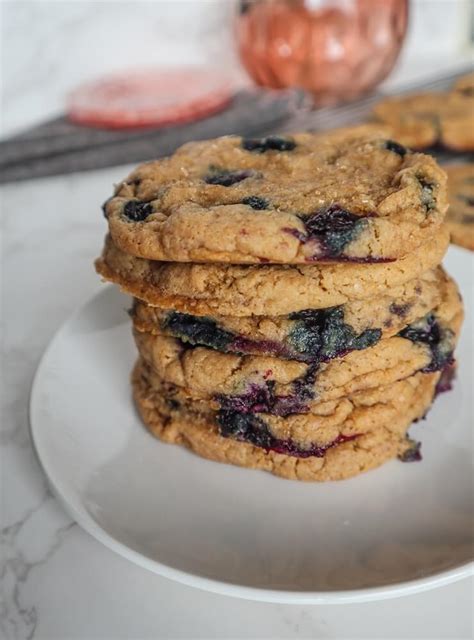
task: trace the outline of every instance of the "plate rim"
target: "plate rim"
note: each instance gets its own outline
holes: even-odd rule
[[[149,557],[128,547],[102,528],[84,509],[79,509],[71,501],[61,484],[42,457],[40,439],[35,419],[36,397],[41,379],[48,357],[67,328],[74,319],[81,314],[86,306],[106,294],[107,290],[116,289],[115,285],[106,284],[86,298],[61,324],[50,339],[41,356],[35,371],[31,385],[28,401],[28,422],[33,451],[53,493],[63,508],[80,527],[106,547],[122,557],[151,572],[185,585],[217,594],[255,601],[285,604],[318,604],[323,605],[361,603],[390,599],[418,593],[450,584],[474,575],[474,560],[468,561],[446,570],[442,570],[431,575],[382,586],[346,590],[314,591],[283,590],[243,585],[224,581],[179,569]]]

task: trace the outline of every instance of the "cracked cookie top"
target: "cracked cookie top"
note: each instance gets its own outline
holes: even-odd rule
[[[186,144],[168,158],[141,165],[116,188],[115,195],[104,204],[104,211],[114,243],[125,252],[135,256],[155,260],[185,262],[219,262],[248,264],[269,263],[293,264],[334,261],[378,262],[398,259],[416,248],[433,234],[442,222],[447,206],[445,173],[431,157],[412,152],[397,142],[379,137],[375,133],[364,137],[300,134],[249,139],[233,136]]]

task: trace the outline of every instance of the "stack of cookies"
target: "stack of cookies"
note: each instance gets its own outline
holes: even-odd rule
[[[96,267],[99,274],[135,297],[131,315],[139,357],[132,374],[133,396],[148,430],[166,442],[184,445],[205,458],[269,471],[286,478],[321,481],[346,478],[375,467],[396,456],[406,461],[420,459],[419,444],[406,435],[410,424],[424,416],[438,391],[449,386],[454,350],[464,312],[456,285],[439,264],[448,246],[448,233],[442,223],[447,208],[446,175],[432,158],[376,136],[298,134],[290,137],[243,139],[234,136],[185,145],[171,157],[137,167],[103,206],[110,232]]]

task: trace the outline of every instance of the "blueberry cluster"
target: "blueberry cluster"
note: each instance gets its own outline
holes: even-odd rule
[[[226,187],[232,186],[242,181],[255,175],[254,170],[231,170],[213,168],[204,178],[204,180],[207,184],[214,185],[218,185]]]
[[[401,157],[402,158],[406,155],[408,151],[407,148],[400,144],[392,140],[386,140],[384,143],[384,148],[395,153]]]
[[[351,351],[365,349],[377,343],[381,337],[381,329],[367,329],[358,334],[352,327],[344,321],[344,313],[343,306],[318,310],[303,310],[289,315],[290,328],[285,338],[280,341],[272,340],[254,339],[223,329],[214,319],[203,316],[195,316],[174,311],[167,314],[162,323],[162,327],[168,333],[192,345],[208,347],[220,351],[244,355],[251,354],[264,354],[311,363],[323,362],[342,356]]]
[[[315,246],[314,260],[337,258],[344,258],[344,250],[348,244],[355,240],[368,225],[368,215],[360,216],[354,214],[337,205],[333,204],[308,216],[300,217],[306,229],[304,233],[294,228],[290,228],[286,231],[295,236],[304,244],[311,243]],[[368,258],[363,261],[377,261]]]
[[[259,384],[253,383],[249,384],[245,392],[238,395],[218,395],[217,399],[221,407],[225,410],[243,414],[252,413],[267,413],[284,417],[294,414],[306,413],[309,409],[308,401],[314,398],[314,387],[309,384],[307,374],[293,382],[293,392],[285,395],[277,395],[275,381],[264,381]]]
[[[424,345],[429,349],[431,358],[429,364],[421,370],[426,373],[441,371],[453,362],[454,338],[453,332],[442,324],[437,317],[435,313],[429,313],[422,319],[405,327],[398,335],[413,342]]]
[[[421,442],[413,440],[407,437],[407,443],[408,447],[397,457],[403,462],[416,462],[422,460],[421,449]]]
[[[262,138],[244,138],[241,143],[243,149],[256,153],[264,153],[270,151],[276,151],[280,152],[293,151],[296,147],[296,142],[292,139],[279,136],[270,136]]]
[[[326,454],[327,450],[345,442],[352,441],[362,434],[356,434],[348,436],[340,435],[325,445],[311,445],[307,447],[303,447],[291,439],[279,439],[274,437],[263,419],[252,414],[240,413],[223,409],[218,412],[218,420],[221,435],[225,437],[248,443],[265,450],[299,458],[322,457]]]
[[[256,196],[250,196],[242,199],[242,204],[249,205],[252,209],[259,210],[264,210],[269,208],[269,201],[264,198]]]
[[[128,221],[135,222],[139,222],[143,221],[150,216],[153,211],[152,205],[148,202],[144,202],[137,200],[131,200],[126,202],[123,209],[123,214]]]
[[[218,326],[217,322],[210,318],[194,316],[188,314],[171,311],[164,319],[162,325],[164,329],[172,335],[179,338],[185,342],[194,345],[206,346],[221,351],[228,351],[231,344],[234,339],[234,335]]]
[[[288,337],[288,341],[297,353],[306,354],[309,361],[322,362],[342,356],[351,351],[365,349],[377,343],[381,337],[381,329],[368,329],[359,334],[348,324],[344,322],[344,311],[342,306],[318,310],[305,310],[291,314],[289,318],[295,321],[294,326]]]

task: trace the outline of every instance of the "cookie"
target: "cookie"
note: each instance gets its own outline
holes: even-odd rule
[[[209,422],[217,422],[221,435],[232,438],[246,441],[263,448],[276,450],[275,441],[290,441],[294,446],[286,445],[286,453],[291,456],[291,448],[296,457],[321,456],[336,440],[353,438],[367,431],[374,431],[384,419],[384,414],[380,412],[384,405],[392,404],[403,389],[411,389],[416,376],[392,384],[363,391],[334,400],[321,402],[315,405],[310,412],[283,417],[264,413],[247,414],[230,411],[226,409],[217,411],[202,401],[190,399],[182,389],[171,384],[166,383],[149,368],[145,362],[141,361],[140,368],[147,381],[149,388],[163,396],[174,407],[187,408],[195,414],[206,416]],[[366,409],[371,408],[370,412],[363,411],[361,415],[354,415],[354,408]],[[424,378],[431,374],[423,374]]]
[[[282,416],[310,411],[318,403],[339,398],[366,389],[387,385],[421,371],[426,372],[440,371],[451,362],[462,319],[462,306],[455,284],[451,281],[442,303],[425,317],[407,326],[396,336],[382,340],[361,351],[353,351],[341,357],[309,364],[274,357],[233,355],[202,347],[191,347],[177,339],[135,331],[134,335],[140,355],[164,382],[181,387],[191,397],[209,402],[213,407],[247,413],[269,413]]]
[[[474,71],[473,73],[467,74],[459,78],[454,85],[454,90],[466,96],[470,97],[474,96]]]
[[[285,478],[312,481],[327,481],[348,478],[378,466],[397,455],[407,460],[416,459],[418,453],[416,444],[405,436],[411,422],[424,416],[432,401],[439,373],[419,374],[389,387],[352,396],[337,403],[328,403],[319,407],[319,413],[276,420],[271,423],[258,416],[240,423],[209,410],[204,403],[195,403],[186,398],[175,388],[168,385],[152,386],[149,379],[149,368],[139,360],[132,375],[132,385],[135,402],[143,421],[151,433],[165,442],[183,445],[203,457],[213,460],[266,471]],[[294,423],[290,429],[281,423],[285,421]],[[305,435],[303,442],[298,439],[303,431]]]
[[[307,309],[325,308],[344,304],[351,300],[361,300],[387,294],[387,290],[403,285],[437,266],[441,261],[449,242],[449,232],[443,227],[418,250],[393,263],[373,264],[353,264],[301,265],[294,267],[275,265],[239,265],[170,263],[146,260],[128,255],[116,247],[109,236],[106,241],[102,256],[96,262],[96,269],[103,278],[120,285],[123,290],[152,305],[196,315],[230,315],[239,317],[253,315],[282,315]]]
[[[147,259],[180,262],[217,262],[249,264],[269,263],[298,264],[319,261],[352,261],[373,262],[395,260],[414,250],[434,234],[442,222],[447,208],[446,175],[433,158],[410,151],[390,140],[370,137],[341,139],[306,133],[292,136],[249,139],[231,136],[183,145],[172,157],[141,165],[117,188],[115,194],[105,205],[104,209],[114,243],[126,253]]]
[[[325,309],[309,309],[281,316],[254,316],[244,317],[222,316],[198,316],[150,306],[136,299],[130,313],[136,330],[151,334],[173,337],[195,346],[203,346],[216,349],[221,352],[245,355],[265,355],[307,362],[319,362],[373,345],[381,339],[395,335],[405,326],[423,316],[441,302],[442,291],[448,284],[448,276],[439,268],[424,274],[420,277],[377,297]]]
[[[400,143],[414,149],[425,149],[436,145],[440,145],[456,151],[469,151],[474,149],[474,100],[472,95],[466,95],[458,90],[450,93],[426,93],[386,99],[376,105],[373,111],[374,117],[383,124],[391,127],[393,137]]]
[[[449,198],[450,203],[446,219],[446,222],[451,235],[451,242],[468,249],[474,251],[474,164],[464,164],[462,165],[453,165],[447,167],[448,178]]]

